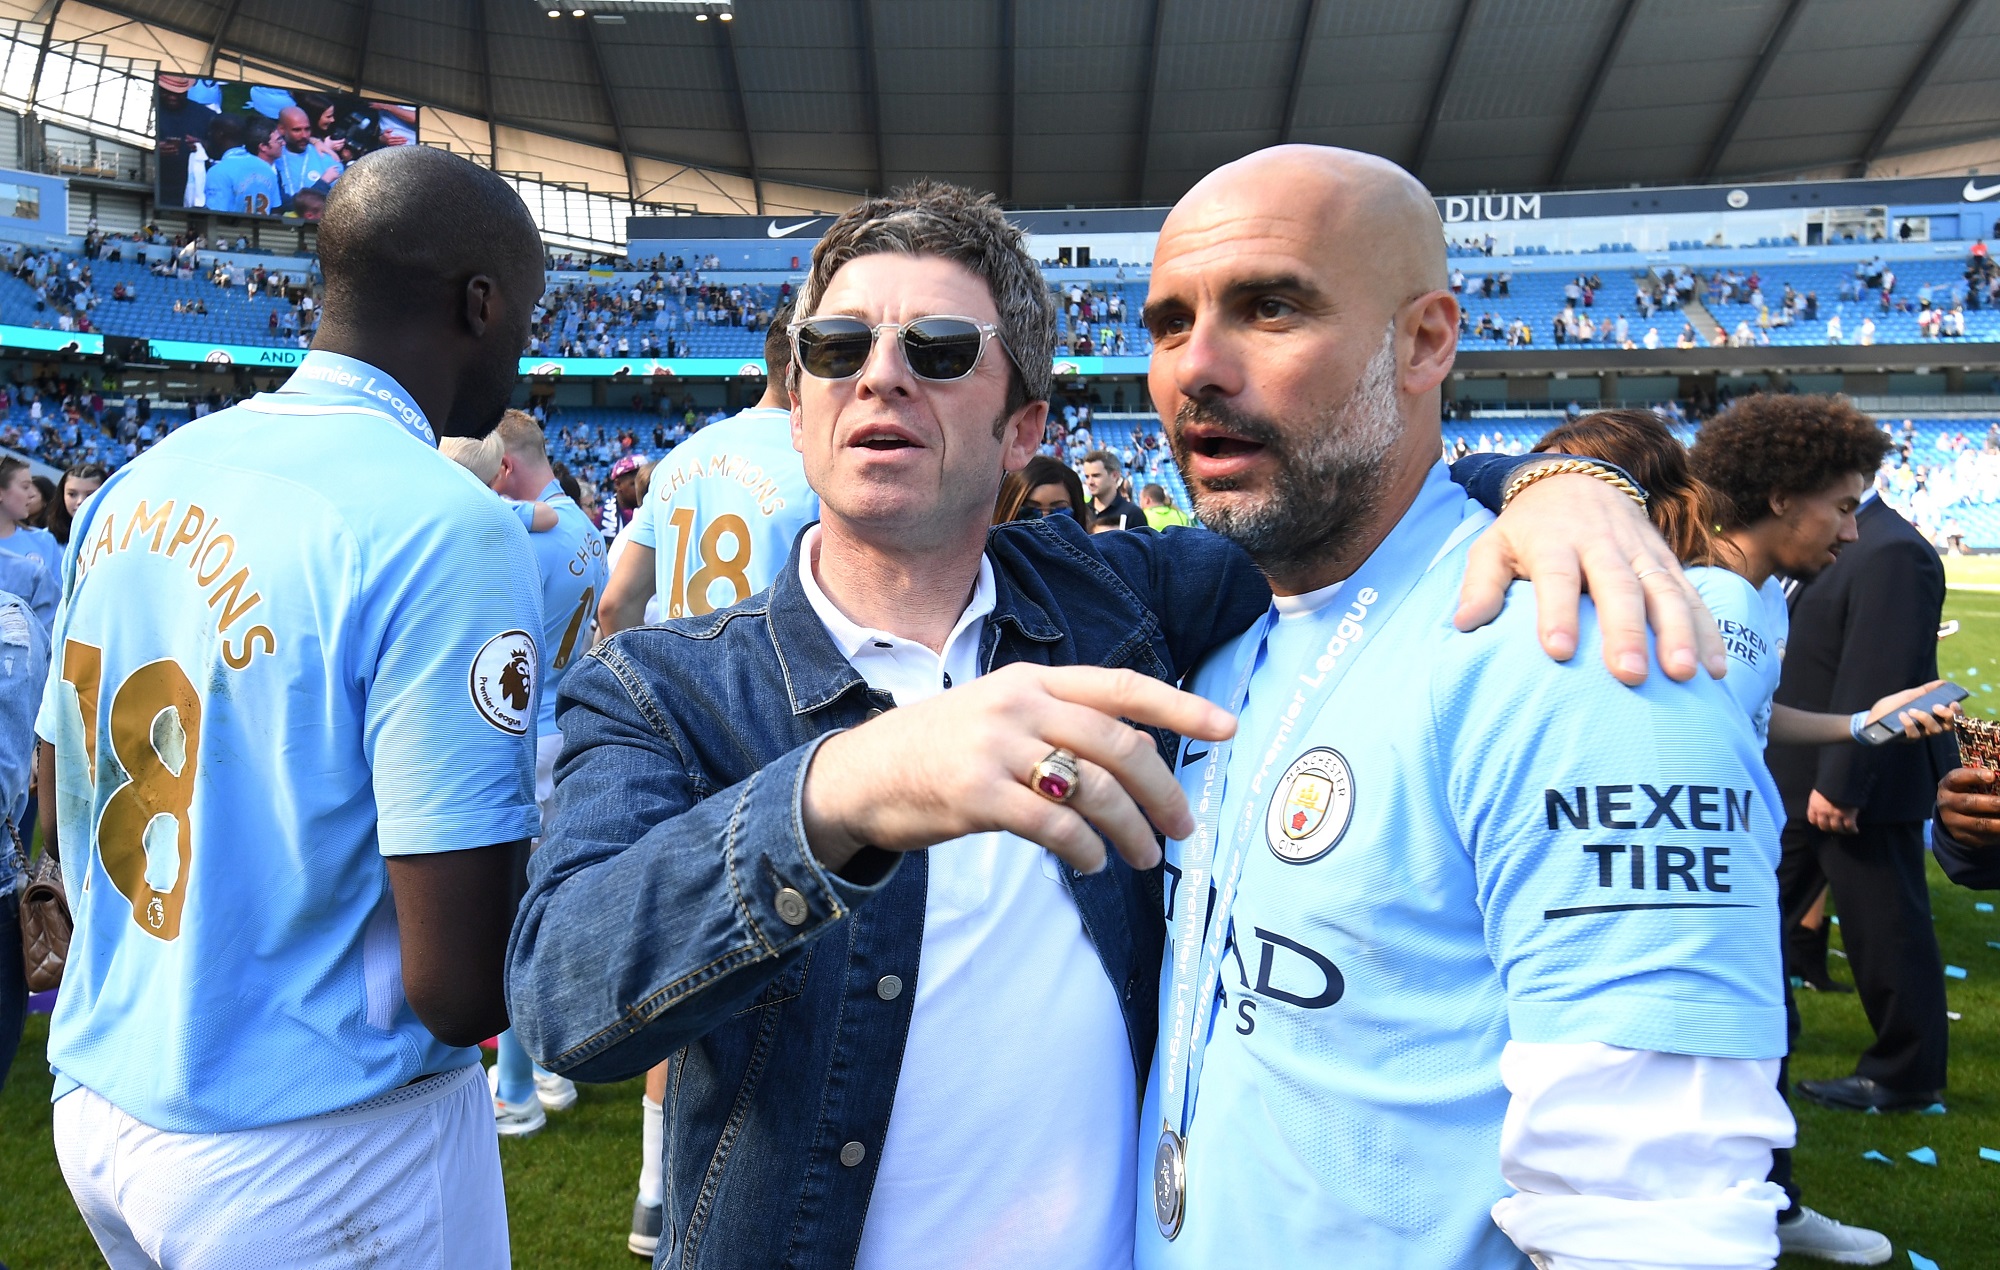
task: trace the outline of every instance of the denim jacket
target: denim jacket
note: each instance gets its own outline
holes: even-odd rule
[[[796,546],[771,590],[709,615],[623,632],[601,644],[564,676],[554,820],[530,867],[530,886],[509,947],[508,988],[515,1032],[546,1067],[585,1081],[623,1080],[671,1058],[664,1167],[666,1214],[657,1264],[691,1267],[852,1267],[890,1115],[919,972],[927,880],[925,853],[902,855],[878,882],[858,886],[820,867],[805,843],[799,805],[804,773],[820,741],[893,705],[846,662],[805,597]],[[1246,556],[1223,538],[1198,528],[1088,535],[1066,517],[1000,525],[988,537],[997,597],[979,649],[983,672],[1012,662],[1123,667],[1172,681],[1267,610],[1270,589]],[[1135,1072],[1142,1084],[1156,1033],[1154,990],[1163,940],[1159,870],[1140,875],[1113,853],[1097,875],[1063,874],[1124,1014]],[[892,973],[906,986],[886,1001],[876,985]],[[858,1167],[841,1163],[848,1142],[865,1147]]]

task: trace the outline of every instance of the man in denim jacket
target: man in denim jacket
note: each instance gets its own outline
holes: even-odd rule
[[[1025,465],[1043,435],[1056,321],[1044,281],[994,204],[946,186],[866,202],[841,218],[819,245],[794,328],[793,431],[824,510],[769,591],[711,615],[625,632],[601,645],[565,678],[554,822],[536,857],[509,956],[513,1025],[538,1061],[582,1081],[622,1080],[670,1058],[661,1266],[1129,1266],[1140,1076],[1153,1042],[1161,894],[1154,826],[1178,836],[1193,828],[1159,733],[1214,740],[1234,727],[1226,713],[1165,686],[1268,608],[1268,586],[1239,550],[1201,529],[1086,536],[1063,517],[987,528],[1002,472]],[[1544,647],[1559,657],[1574,650],[1578,562],[1607,615],[1606,663],[1642,679],[1646,646],[1636,574],[1674,569],[1632,505],[1594,480],[1560,476],[1538,483],[1504,525],[1481,542],[1465,620],[1489,617],[1516,571],[1545,579]],[[1682,678],[1695,671],[1694,606],[1657,582],[1649,595],[1664,664]]]

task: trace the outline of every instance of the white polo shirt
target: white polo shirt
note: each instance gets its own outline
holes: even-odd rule
[[[1003,833],[981,833],[929,847],[924,930],[912,1017],[890,1120],[857,1260],[858,1270],[901,1270],[909,1266],[1032,1267],[1043,1270],[1124,1270],[1131,1265],[1137,1126],[1136,1080],[1119,1002],[1064,882],[1062,862],[1034,843]],[[814,577],[820,529],[808,530],[798,569],[807,597],[840,651],[869,684],[908,706],[977,677],[984,624],[996,601],[992,567],[984,559],[974,593],[940,655],[920,643],[855,624],[833,605]]]

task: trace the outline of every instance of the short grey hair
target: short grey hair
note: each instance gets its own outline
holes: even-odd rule
[[[885,252],[935,256],[957,262],[988,283],[998,314],[998,329],[1012,360],[1008,412],[1028,403],[1048,400],[1052,391],[1052,369],[1056,339],[1056,307],[1039,267],[1026,249],[1023,232],[1008,222],[994,197],[944,182],[924,180],[861,203],[839,217],[814,249],[810,273],[799,295],[798,316],[812,316],[835,273],[852,259]],[[797,388],[796,359],[788,374],[788,387]]]

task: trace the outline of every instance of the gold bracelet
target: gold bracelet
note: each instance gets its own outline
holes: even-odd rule
[[[1502,502],[1503,513],[1521,492],[1536,482],[1551,477],[1569,474],[1587,475],[1604,482],[1633,500],[1643,512],[1648,508],[1648,494],[1618,471],[1589,459],[1565,458],[1535,465],[1512,479],[1504,491]]]

